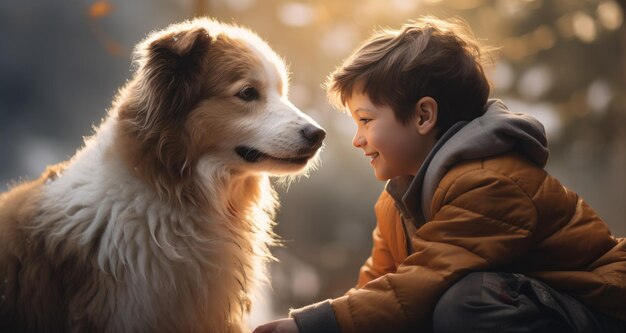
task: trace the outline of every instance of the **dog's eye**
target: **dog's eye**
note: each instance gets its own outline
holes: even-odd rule
[[[245,101],[253,101],[259,99],[260,95],[256,89],[250,86],[246,86],[238,92],[236,96],[241,99]]]

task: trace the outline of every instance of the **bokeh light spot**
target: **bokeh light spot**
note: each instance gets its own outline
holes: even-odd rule
[[[599,5],[597,9],[597,15],[600,22],[606,29],[611,30],[616,30],[622,26],[623,22],[623,12],[620,6],[614,1],[607,1]]]
[[[310,5],[303,3],[297,3],[293,2],[291,3],[287,3],[283,5],[279,8],[279,18],[285,25],[289,26],[298,27],[302,27],[310,25],[313,21],[315,17],[315,13],[313,9]]]
[[[613,97],[613,93],[608,83],[604,80],[595,80],[589,87],[587,94],[587,102],[590,109],[595,112],[600,113],[605,112],[607,108]]]
[[[586,43],[592,42],[596,39],[597,35],[597,31],[595,22],[589,15],[582,11],[579,11],[573,14],[573,28],[575,36],[582,41]]]
[[[552,87],[552,75],[550,69],[543,65],[535,65],[522,74],[518,86],[519,91],[522,96],[530,100],[536,100],[547,92]]]

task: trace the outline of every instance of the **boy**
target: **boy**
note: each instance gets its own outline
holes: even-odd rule
[[[581,198],[563,186],[543,169],[548,159],[547,141],[542,125],[531,117],[509,112],[503,102],[488,99],[490,89],[481,64],[481,49],[468,29],[459,21],[424,18],[406,25],[400,31],[385,31],[369,39],[329,77],[328,90],[338,105],[347,107],[358,126],[352,143],[368,156],[377,178],[388,182],[376,205],[377,226],[374,231],[372,255],[362,267],[357,285],[343,296],[292,311],[290,317],[260,326],[254,332],[509,332],[626,332],[626,240],[613,238],[605,224]]]

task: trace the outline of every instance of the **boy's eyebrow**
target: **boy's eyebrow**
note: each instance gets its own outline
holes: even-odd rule
[[[355,109],[354,113],[357,113],[361,111],[369,112],[373,112],[373,110],[368,108],[360,107]]]

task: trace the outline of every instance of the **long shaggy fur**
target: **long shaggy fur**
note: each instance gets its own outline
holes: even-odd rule
[[[135,75],[119,92],[110,111],[95,133],[69,161],[48,168],[39,179],[19,184],[0,196],[0,327],[1,332],[245,332],[243,320],[251,305],[250,296],[259,282],[266,279],[264,264],[271,256],[267,248],[275,242],[272,227],[277,198],[270,185],[269,175],[287,176],[306,171],[316,159],[324,134],[315,122],[295,108],[287,99],[288,81],[283,61],[251,31],[205,19],[196,19],[150,34],[135,50]],[[250,87],[258,95],[241,93]]]

